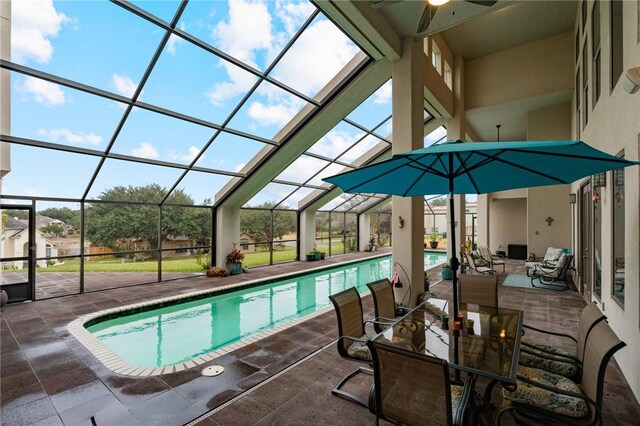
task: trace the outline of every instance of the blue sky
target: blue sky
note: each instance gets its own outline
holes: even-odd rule
[[[179,34],[171,36],[141,92],[138,100],[222,126],[241,99],[256,85],[258,73],[270,68],[294,35],[316,10],[310,2],[295,0],[190,1],[178,23]],[[12,4],[12,61],[128,98],[134,96],[151,59],[166,31],[161,28],[107,1],[80,1],[24,0]],[[12,101],[11,135],[98,151],[106,150],[126,109],[124,104],[17,73],[12,73]],[[361,50],[320,13],[268,74],[311,99]],[[211,128],[134,107],[112,146],[111,152],[138,158],[165,161],[189,166],[218,131]],[[3,194],[78,198],[83,195],[98,163],[99,157],[12,145],[12,172],[3,180]],[[267,139],[274,139],[279,132],[308,102],[264,80],[228,124],[229,128]],[[89,198],[98,197],[101,191],[116,185],[157,183],[171,188],[183,170],[107,158],[89,193]],[[247,163],[268,144],[222,131],[197,161],[196,167],[229,172],[243,172]],[[310,152],[351,164],[372,147],[383,146],[382,141],[343,121],[310,148]],[[391,84],[390,80],[347,117],[370,131],[391,114]],[[322,186],[321,178],[341,171],[343,167],[303,155],[276,178],[304,184],[317,171],[321,174],[308,183]],[[229,176],[190,171],[178,186],[191,194],[197,204],[211,197],[230,180]],[[312,190],[285,185],[274,183],[268,185],[246,205],[288,198],[284,205],[293,207]],[[166,23],[171,21],[180,2],[176,1],[133,1],[137,5]],[[199,47],[179,35],[193,36],[237,61],[236,65]],[[388,137],[392,131],[390,119],[376,130],[377,136]]]

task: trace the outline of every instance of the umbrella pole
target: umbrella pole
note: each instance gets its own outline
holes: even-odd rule
[[[452,291],[453,295],[454,321],[458,315],[458,295],[457,282],[458,280],[457,273],[459,266],[459,260],[456,255],[455,230],[455,213],[454,206],[453,193],[449,193],[449,204],[451,224],[451,230],[450,234],[451,240],[452,257],[450,259],[450,266],[452,270],[452,283],[453,287]]]

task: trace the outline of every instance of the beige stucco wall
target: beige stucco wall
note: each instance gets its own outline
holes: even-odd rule
[[[567,53],[573,52],[573,33],[568,32],[520,46],[480,57],[466,62],[465,67],[466,106],[468,110],[490,105],[495,105],[517,100],[565,91],[573,87],[573,56]]]
[[[527,198],[492,198],[489,202],[489,211],[490,247],[492,251],[502,250],[507,251],[508,244],[527,244],[527,238],[526,228],[527,224]]]
[[[617,334],[627,345],[615,357],[632,389],[637,399],[640,399],[640,363],[637,355],[640,350],[640,213],[640,203],[639,199],[640,181],[638,166],[625,169],[625,249],[626,265],[625,306],[621,307],[611,298],[613,269],[612,225],[611,216],[614,203],[612,199],[611,172],[607,176],[608,188],[603,192],[602,209],[603,214],[602,223],[602,300],[593,297],[607,316],[609,323]],[[610,16],[608,7],[601,7],[602,59],[602,93],[595,107],[590,107],[588,124],[580,133],[580,139],[591,145],[614,155],[624,149],[626,158],[638,161],[640,145],[640,93],[630,95],[622,89],[620,82],[610,92],[610,33],[609,28]],[[624,1],[623,6],[623,17],[624,69],[640,66],[640,45],[638,41],[637,2]],[[578,192],[580,181],[572,184],[572,192]],[[591,28],[591,17],[589,16],[586,27]],[[576,122],[574,114],[572,124]],[[578,136],[574,128],[574,137]]]
[[[556,247],[569,248],[571,244],[571,207],[568,200],[570,188],[568,184],[527,189],[528,204],[527,209],[527,239],[528,251],[541,255],[545,253],[548,247]],[[571,138],[571,104],[564,104],[531,111],[528,115],[527,130],[528,140],[542,141],[547,140],[567,140]],[[549,217],[554,218],[553,222],[549,226],[545,220]]]

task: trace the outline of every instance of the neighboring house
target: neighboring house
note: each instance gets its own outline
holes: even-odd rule
[[[255,238],[251,235],[247,233],[243,232],[241,232],[239,239],[239,249],[246,252],[251,252],[255,251]]]
[[[424,206],[424,230],[426,237],[433,232],[436,232],[445,236],[449,228],[447,220],[447,206]],[[471,235],[472,231],[472,217],[476,215],[477,207],[477,203],[472,201],[466,203],[466,223],[467,235]]]
[[[59,234],[55,234],[45,233],[46,237],[58,247],[58,256],[79,256],[81,253],[81,246],[80,231],[60,220],[41,215],[36,215],[36,228],[40,230],[44,227],[50,225],[59,225],[64,230]],[[84,252],[88,254],[88,249],[90,245],[90,241],[85,241],[85,248]]]
[[[92,255],[102,255],[90,258],[95,259],[109,257],[115,252],[142,251],[153,251],[149,242],[140,238],[127,238],[118,240],[115,249],[110,247],[94,245],[87,241],[84,242],[87,246],[85,252]],[[163,257],[180,256],[188,256],[193,254],[193,248],[196,244],[195,240],[185,236],[174,237],[169,235],[162,243]],[[143,252],[136,256],[139,260],[148,258]]]
[[[2,249],[3,257],[22,257],[28,255],[29,239],[29,226],[18,219],[9,217],[4,228],[4,237],[2,240]],[[35,235],[36,253],[36,257],[41,258],[56,258],[58,255],[58,247],[52,239],[37,229]],[[22,269],[26,266],[24,261],[13,261],[12,266],[16,269]],[[36,266],[43,267],[47,266],[47,260],[38,260]]]

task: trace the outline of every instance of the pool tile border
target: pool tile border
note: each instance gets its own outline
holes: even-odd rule
[[[164,304],[170,302],[171,305],[186,299],[201,298],[219,293],[266,284],[274,281],[321,271],[362,261],[362,259],[357,259],[321,266],[300,271],[277,275],[268,279],[257,279],[216,288],[172,296],[99,311],[78,317],[67,326],[67,330],[107,368],[117,374],[135,377],[157,376],[194,368],[243,347],[325,313],[333,309],[329,306],[315,312],[279,325],[269,330],[258,333],[188,361],[158,368],[133,365],[126,361],[86,329],[85,325],[101,317],[113,315],[142,308]],[[387,256],[391,253],[383,253],[366,258],[368,260]]]

